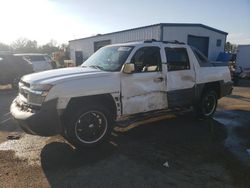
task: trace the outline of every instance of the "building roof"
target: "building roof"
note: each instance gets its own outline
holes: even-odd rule
[[[228,33],[214,28],[203,24],[197,23],[160,23],[156,24],[140,27],[129,29],[113,32],[110,33],[100,34],[93,36],[82,38],[71,40],[68,42],[75,41],[85,39],[93,38],[101,36],[104,36],[112,34],[120,33],[130,31],[146,28],[157,26],[179,27],[201,27],[212,31],[226,35],[228,35]]]

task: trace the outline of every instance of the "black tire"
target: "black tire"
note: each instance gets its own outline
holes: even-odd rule
[[[206,89],[203,93],[201,98],[197,106],[196,113],[196,114],[198,117],[207,118],[212,117],[215,111],[216,111],[217,105],[217,99],[218,101],[217,95],[215,91],[210,89]]]
[[[99,145],[108,140],[109,137],[111,133],[113,126],[113,122],[114,122],[111,114],[106,108],[101,105],[96,105],[92,104],[94,105],[85,105],[84,107],[77,110],[66,118],[68,119],[65,126],[65,133],[64,138],[65,138],[73,145],[77,148],[80,149],[95,147]]]

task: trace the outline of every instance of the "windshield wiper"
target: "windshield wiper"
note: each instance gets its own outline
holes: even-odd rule
[[[96,68],[95,69],[103,70],[103,67],[96,65],[91,65],[89,66],[86,67]]]

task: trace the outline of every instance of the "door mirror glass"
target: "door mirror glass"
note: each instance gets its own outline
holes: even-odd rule
[[[126,64],[124,64],[123,72],[127,74],[130,74],[134,72],[135,68],[134,64],[130,63]]]

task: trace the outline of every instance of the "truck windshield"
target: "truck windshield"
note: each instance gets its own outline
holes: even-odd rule
[[[84,67],[90,67],[99,69],[105,71],[120,71],[120,70],[122,66],[125,62],[131,52],[133,48],[132,46],[113,46],[109,47],[104,47],[100,49],[84,62],[81,66]]]

